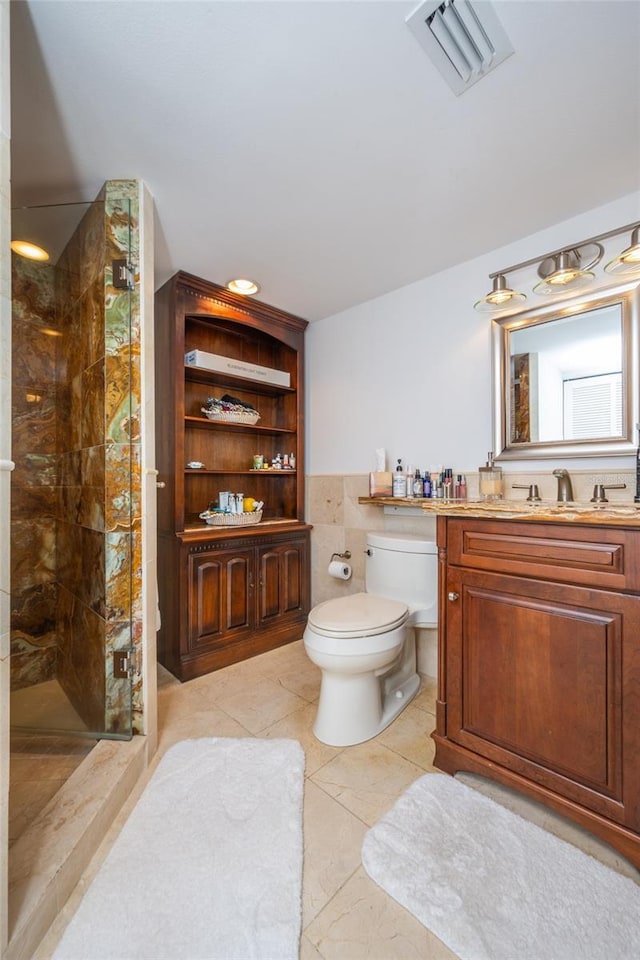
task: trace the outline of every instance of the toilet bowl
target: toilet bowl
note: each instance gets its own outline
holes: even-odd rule
[[[346,747],[373,738],[392,722],[416,694],[420,684],[416,663],[414,625],[434,626],[437,621],[437,564],[436,543],[418,536],[371,532],[367,537],[365,580],[366,591],[320,603],[310,613],[302,641],[308,656],[322,671],[320,696],[313,731],[318,740],[331,745]]]

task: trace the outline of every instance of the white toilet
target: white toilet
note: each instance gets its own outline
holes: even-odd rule
[[[416,694],[420,683],[416,668],[415,627],[434,627],[437,623],[437,545],[418,535],[369,532],[367,536],[365,592],[323,602],[312,609],[303,638],[307,655],[322,671],[320,696],[313,734],[321,741],[334,746],[352,745],[373,738],[390,724]]]

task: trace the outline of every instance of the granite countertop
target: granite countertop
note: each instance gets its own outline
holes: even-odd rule
[[[386,506],[420,507],[427,513],[454,517],[459,516],[493,519],[526,520],[599,524],[640,525],[640,503],[618,501],[599,504],[583,501],[558,502],[554,500],[546,500],[530,502],[523,499],[448,501],[438,499],[361,497],[360,502]]]

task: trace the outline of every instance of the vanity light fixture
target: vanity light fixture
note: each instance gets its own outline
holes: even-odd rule
[[[43,248],[29,241],[23,240],[12,240],[10,244],[11,250],[22,257],[36,261],[45,262],[49,260],[49,253]]]
[[[542,280],[534,286],[533,292],[540,295],[557,294],[560,289],[566,289],[571,287],[571,291],[582,288],[595,280],[595,275],[589,268],[595,265],[602,258],[603,250],[601,244],[587,244],[583,246],[562,251],[542,261],[537,271]]]
[[[230,291],[243,295],[248,296],[256,294],[260,289],[259,285],[255,282],[249,279],[243,278],[236,278],[229,281],[226,285]]]
[[[640,271],[640,225],[634,228],[631,235],[631,245],[625,249],[615,258],[605,265],[605,272],[618,275],[631,274]]]
[[[535,265],[540,281],[532,288],[535,294],[561,297],[565,292],[568,297],[597,279],[593,269],[603,258],[604,248],[601,241],[631,232],[631,244],[605,266],[605,271],[610,274],[623,274],[640,273],[640,223],[635,222],[597,235],[574,245],[568,245],[539,257],[532,258],[488,275],[493,281],[493,290],[474,304],[475,309],[482,312],[508,312],[521,301],[526,299],[525,294],[516,292],[507,286],[507,275]]]
[[[474,304],[474,308],[480,312],[494,312],[501,309],[510,304],[526,300],[526,295],[508,287],[505,278],[503,274],[493,275],[493,286],[491,292],[479,300]]]

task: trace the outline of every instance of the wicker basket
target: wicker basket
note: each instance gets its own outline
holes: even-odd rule
[[[256,424],[260,418],[260,414],[257,412],[245,411],[241,412],[225,411],[213,411],[204,407],[200,408],[207,418],[212,421],[234,423],[250,425]]]
[[[232,514],[218,513],[206,511],[199,516],[209,525],[218,526],[248,526],[260,523],[262,516],[262,509],[257,511],[240,514]]]

